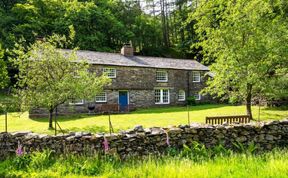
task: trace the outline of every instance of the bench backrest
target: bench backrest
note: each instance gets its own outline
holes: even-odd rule
[[[250,121],[250,117],[247,115],[239,115],[235,116],[218,116],[210,117],[206,117],[206,124],[223,124],[225,122],[230,124],[235,122],[244,123],[249,123]]]
[[[127,105],[127,106],[120,108],[120,105],[118,104],[102,104],[99,108],[98,106],[98,111],[105,113],[116,113],[121,111],[122,112],[127,112],[135,110],[135,109],[134,105],[130,104]]]
[[[98,109],[102,112],[118,112],[119,110],[119,105],[117,104],[104,104]]]

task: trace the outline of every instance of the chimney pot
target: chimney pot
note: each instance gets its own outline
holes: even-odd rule
[[[128,57],[132,57],[133,55],[133,53],[134,51],[132,46],[131,43],[126,43],[126,45],[125,43],[121,49],[121,54]]]

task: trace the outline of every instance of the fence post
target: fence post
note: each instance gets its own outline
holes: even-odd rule
[[[7,124],[8,120],[8,115],[6,110],[5,113],[5,131],[7,134],[8,130],[8,122]]]
[[[188,116],[188,124],[190,127],[190,117],[189,108],[189,104],[187,104],[187,108]]]
[[[259,106],[258,111],[258,122],[260,122],[260,113],[261,107],[260,103],[260,99],[259,97],[258,104],[258,108]]]
[[[55,128],[55,137],[57,134],[57,106],[55,109],[55,120],[54,118],[55,126],[54,125]]]
[[[109,131],[111,136],[112,132],[114,132],[113,127],[111,122],[110,113],[109,111],[108,115],[109,123]]]

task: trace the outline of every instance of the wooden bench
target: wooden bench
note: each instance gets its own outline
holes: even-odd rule
[[[117,104],[104,104],[100,106],[98,110],[99,111],[103,113],[109,112],[114,113],[115,112],[119,112],[119,105]]]
[[[225,122],[229,124],[237,122],[242,123],[249,123],[250,121],[250,117],[247,115],[239,115],[235,116],[218,116],[210,117],[206,117],[206,124],[223,124]]]
[[[98,111],[102,113],[112,113],[125,112],[129,112],[135,110],[135,109],[134,105],[132,105],[130,104],[122,108],[121,109],[119,104],[102,104],[101,106],[97,108]]]

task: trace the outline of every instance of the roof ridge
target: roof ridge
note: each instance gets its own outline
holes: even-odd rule
[[[124,56],[119,53],[103,52],[97,51],[81,50],[77,50],[77,54],[80,58],[80,60],[87,59],[89,63],[93,64],[104,65],[109,65],[137,67],[163,68],[189,70],[201,70],[208,71],[209,69],[208,67],[202,64],[196,60],[194,59],[190,59],[168,58],[164,57],[142,56],[134,56],[130,57]],[[68,52],[72,50],[70,49],[62,49],[63,51],[67,51]]]
[[[125,57],[130,58],[137,57],[152,58],[161,58],[166,59],[181,60],[190,60],[195,61],[201,64],[201,63],[194,59],[186,58],[178,58],[168,57],[152,56],[137,55],[133,55],[135,56],[129,57],[125,56]],[[121,53],[107,52],[100,51],[84,50],[76,50],[78,51],[85,52],[100,53],[113,54],[121,56],[123,56]],[[65,50],[72,50],[70,49],[62,49]]]

